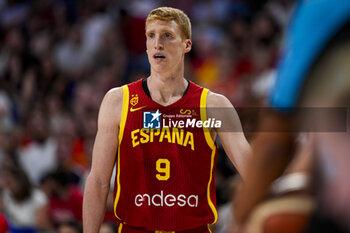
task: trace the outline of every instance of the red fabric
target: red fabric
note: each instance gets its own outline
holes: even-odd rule
[[[116,218],[113,211],[106,211],[104,217],[103,222],[112,222],[116,220]]]
[[[147,229],[141,228],[137,228],[126,225],[127,224],[118,223],[118,229],[122,228],[121,229],[121,232],[124,233],[155,233],[155,231],[145,230]],[[190,229],[182,231],[178,231],[175,233],[211,233],[211,231],[209,231],[208,225],[204,225],[193,229]],[[122,225],[122,226],[119,225],[123,224]]]
[[[8,225],[6,220],[4,216],[0,214],[0,233],[6,233],[8,230]]]
[[[70,220],[76,220],[81,222],[82,220],[82,212],[83,194],[79,187],[73,185],[68,188],[69,190],[69,194],[68,194],[66,199],[61,199],[57,197],[51,197],[49,202],[50,212],[51,219],[52,219],[54,223],[58,224],[65,221]]]
[[[207,195],[207,188],[210,175],[212,150],[207,143],[202,128],[196,129],[183,128],[178,130],[183,132],[183,139],[181,144],[174,136],[173,128],[168,129],[170,139],[166,137],[167,133],[155,135],[163,130],[153,131],[153,137],[150,130],[142,131],[143,125],[143,112],[160,110],[162,119],[166,115],[180,115],[181,110],[191,112],[191,118],[200,119],[200,99],[203,88],[191,82],[188,91],[181,99],[167,107],[161,106],[146,95],[143,89],[141,80],[134,83],[128,85],[129,91],[129,106],[125,128],[120,148],[120,195],[116,212],[118,217],[127,224],[136,227],[141,227],[151,230],[176,231],[189,229],[208,224],[214,222],[214,214],[209,205]],[[156,166],[158,159],[165,159],[169,161],[170,175],[168,180],[157,180],[156,174],[164,177],[166,173],[157,171]],[[210,198],[216,209],[215,196],[214,170],[210,189]],[[185,146],[185,138],[193,134],[193,148],[188,142]],[[131,112],[131,108],[136,109],[146,106],[147,107]],[[118,186],[116,177],[115,193],[117,193]],[[160,163],[160,167],[164,169],[165,163]],[[143,196],[145,193],[151,197],[144,196],[144,200],[139,195]],[[214,152],[216,158],[217,147]]]

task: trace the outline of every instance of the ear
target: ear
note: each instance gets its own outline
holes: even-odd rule
[[[185,47],[184,52],[187,53],[191,51],[192,45],[192,41],[189,39],[185,39],[184,44],[185,42]]]

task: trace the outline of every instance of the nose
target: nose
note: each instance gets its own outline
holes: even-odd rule
[[[157,50],[159,50],[163,48],[163,44],[161,40],[161,37],[160,36],[156,36],[154,43],[154,48]]]

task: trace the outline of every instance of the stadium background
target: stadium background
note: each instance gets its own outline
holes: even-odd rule
[[[283,33],[293,9],[293,0],[167,0],[55,0],[0,0],[0,164],[1,168],[0,185],[2,199],[6,199],[11,182],[22,186],[22,193],[33,188],[42,190],[41,206],[45,204],[48,218],[43,220],[51,231],[57,230],[60,224],[69,221],[81,222],[81,204],[84,181],[89,171],[92,147],[96,131],[98,109],[104,95],[109,89],[148,76],[149,66],[145,51],[144,23],[148,12],[157,6],[172,6],[184,10],[192,20],[193,50],[187,55],[185,77],[216,92],[226,95],[236,107],[249,106],[256,107],[265,105],[269,89],[273,83],[280,52]],[[219,150],[216,174],[217,200],[221,221],[226,222],[230,217],[227,212],[231,206],[229,202],[234,188],[235,171],[226,158],[222,149]],[[244,129],[249,133],[254,129],[256,116],[239,112]],[[22,167],[31,184],[23,182],[23,177],[16,175],[11,178],[11,173],[3,171],[12,166]],[[20,222],[12,222],[13,230],[20,230],[24,225]],[[223,232],[223,223],[218,223],[215,232]],[[1,211],[6,219],[6,205],[0,204]],[[33,223],[30,230],[34,230],[38,227]],[[106,217],[106,221],[111,219],[111,212]],[[250,139],[250,134],[245,135]]]

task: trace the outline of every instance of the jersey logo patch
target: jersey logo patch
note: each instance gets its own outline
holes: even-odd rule
[[[189,115],[191,115],[192,111],[189,109],[181,109],[180,112],[180,114]]]
[[[144,108],[147,106],[143,106],[141,107],[135,108],[131,107],[130,110],[130,112],[134,112]]]
[[[130,105],[132,105],[130,109],[131,112],[133,112],[137,111],[146,107],[147,106],[144,106],[136,108],[135,107],[138,103],[138,94],[134,95],[134,94],[130,97],[132,97],[130,100]]]
[[[160,129],[161,123],[161,114],[158,109],[157,111],[147,111],[143,112],[143,128],[146,129]]]

